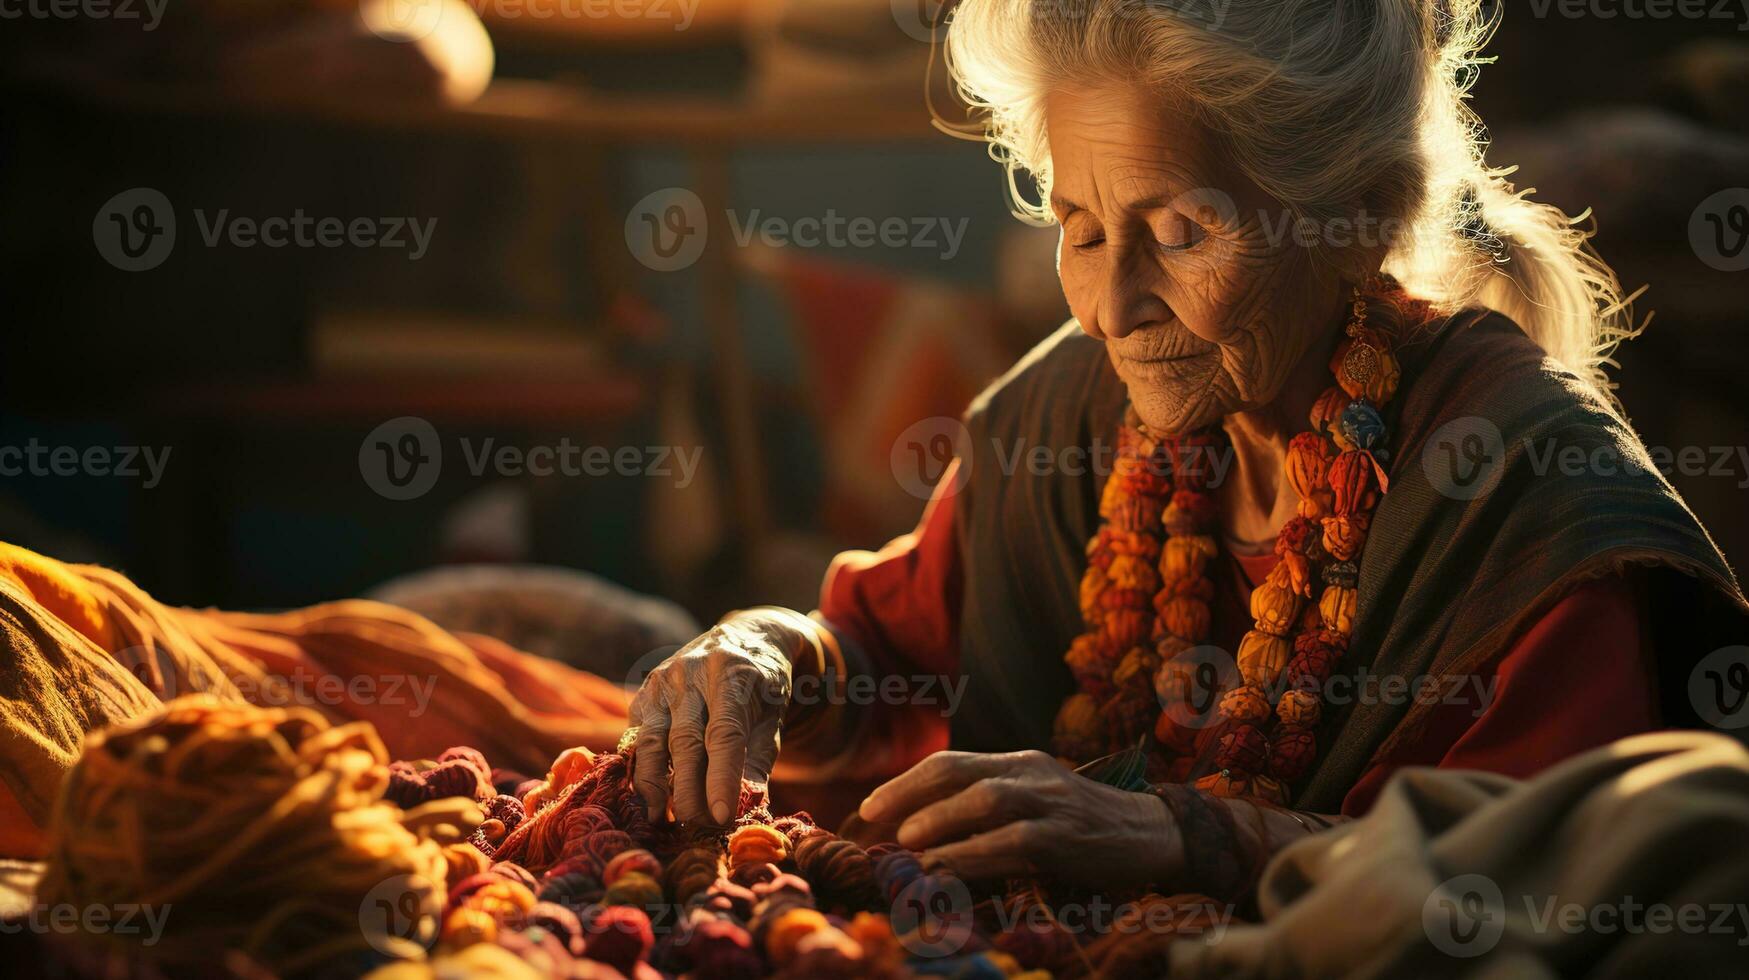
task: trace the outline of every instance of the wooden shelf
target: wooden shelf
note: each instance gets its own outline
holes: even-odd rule
[[[884,105],[848,100],[814,103],[759,104],[694,96],[642,96],[606,95],[550,82],[504,79],[495,81],[479,100],[459,107],[384,99],[258,98],[201,87],[155,87],[135,85],[101,93],[88,90],[77,97],[99,106],[123,111],[212,118],[281,119],[390,130],[489,135],[517,138],[574,137],[598,144],[664,144],[731,147],[746,144],[866,142],[947,139],[933,127],[920,87],[913,105]]]

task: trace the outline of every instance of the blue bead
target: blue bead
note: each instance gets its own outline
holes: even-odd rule
[[[1382,447],[1386,437],[1386,427],[1377,410],[1366,401],[1356,400],[1349,403],[1343,410],[1339,422],[1345,437],[1359,449],[1370,450]]]

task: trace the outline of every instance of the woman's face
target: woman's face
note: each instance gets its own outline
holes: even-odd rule
[[[1330,263],[1313,261],[1313,250],[1303,245],[1286,210],[1224,160],[1214,140],[1198,121],[1160,97],[1120,84],[1054,92],[1046,106],[1054,178],[1050,204],[1061,226],[1057,270],[1069,307],[1085,332],[1103,341],[1141,419],[1159,432],[1178,432],[1215,422],[1225,415],[1268,405],[1308,350],[1330,336],[1345,298],[1342,278]]]

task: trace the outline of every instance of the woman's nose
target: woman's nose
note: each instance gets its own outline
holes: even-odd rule
[[[1108,339],[1120,339],[1141,328],[1171,319],[1171,309],[1158,293],[1160,270],[1133,249],[1114,256],[1108,268],[1097,321],[1100,332]]]

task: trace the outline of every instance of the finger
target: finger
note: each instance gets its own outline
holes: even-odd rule
[[[781,717],[772,715],[761,720],[754,725],[748,741],[748,754],[743,777],[751,782],[762,785],[768,784],[781,744]]]
[[[662,705],[652,700],[638,712],[639,729],[632,758],[634,783],[653,819],[660,819],[665,812],[668,794],[669,764],[668,738],[671,721],[669,714]]]
[[[1003,775],[1032,764],[1028,753],[990,754],[944,751],[933,754],[906,772],[875,789],[861,804],[858,812],[866,821],[895,823],[922,807],[951,795],[982,779]]]
[[[749,720],[750,706],[746,703],[745,692],[736,684],[726,683],[719,686],[711,706],[705,736],[708,758],[706,783],[710,815],[718,825],[727,825],[736,813],[740,796],[742,774],[748,754]]]
[[[960,840],[1037,814],[1036,808],[1026,804],[1039,802],[1037,794],[1029,792],[1011,776],[982,780],[954,795],[923,807],[904,821],[897,834],[899,843],[913,850],[922,850],[940,843]]]
[[[1047,835],[1047,829],[1041,821],[1020,821],[964,840],[927,851],[921,856],[925,867],[946,866],[964,879],[981,880],[1011,877],[1031,877],[1040,873],[1043,867],[1036,857],[1041,843]]]
[[[707,719],[706,704],[702,695],[694,689],[683,693],[679,706],[672,711],[672,726],[668,735],[668,746],[672,757],[675,818],[683,822],[701,822],[709,819],[704,788],[706,761],[705,727]]]

